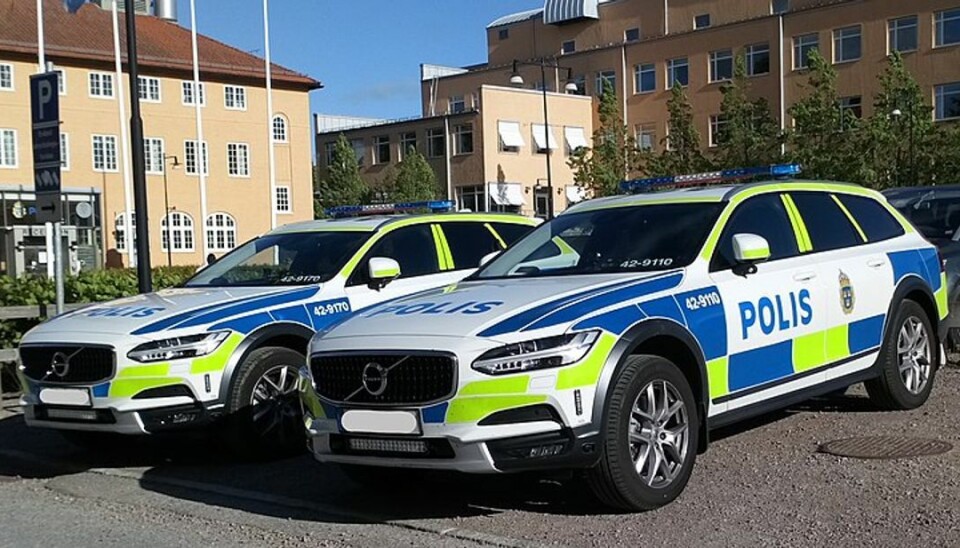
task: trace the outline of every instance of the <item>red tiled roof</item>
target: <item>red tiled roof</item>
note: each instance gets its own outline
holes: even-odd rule
[[[91,5],[84,6],[75,14],[66,13],[62,0],[43,0],[45,45],[47,55],[55,61],[61,59],[113,63],[112,13]],[[138,60],[143,71],[149,74],[151,68],[184,73],[188,79],[192,73],[192,48],[190,31],[174,23],[151,16],[137,16]],[[264,60],[200,34],[198,38],[201,78],[206,80],[218,77],[229,79],[265,79]],[[0,52],[37,55],[37,27],[35,2],[24,0],[0,0]],[[314,79],[281,66],[273,64],[272,76],[276,86],[318,90],[323,85]],[[122,56],[126,61],[125,26],[122,13],[120,24]]]

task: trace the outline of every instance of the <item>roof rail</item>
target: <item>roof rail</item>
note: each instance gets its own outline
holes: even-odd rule
[[[438,213],[452,211],[455,206],[454,201],[444,200],[436,200],[434,201],[411,202],[399,203],[340,206],[326,209],[325,212],[328,216],[336,218],[391,214],[413,213],[428,210],[432,213]]]
[[[731,182],[760,177],[771,177],[781,179],[786,179],[795,176],[801,172],[800,164],[776,164],[762,167],[739,168],[685,175],[658,177],[624,181],[619,185],[622,191],[628,193],[641,193],[667,189],[700,186],[708,186],[714,184],[727,184]]]

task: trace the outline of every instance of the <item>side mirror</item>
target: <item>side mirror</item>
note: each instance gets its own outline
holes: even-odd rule
[[[483,256],[480,261],[478,266],[483,267],[494,259],[502,253],[502,251],[496,251]]]
[[[734,271],[736,274],[741,275],[753,274],[757,271],[756,264],[768,260],[771,255],[769,244],[766,239],[756,234],[743,233],[741,234],[735,234],[732,240],[734,256],[738,264]]]
[[[368,262],[368,276],[371,286],[377,289],[381,289],[400,276],[401,272],[399,263],[395,259],[380,257],[372,257]]]

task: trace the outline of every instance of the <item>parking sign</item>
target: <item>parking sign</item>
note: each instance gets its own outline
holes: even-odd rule
[[[32,142],[34,161],[34,177],[38,208],[37,219],[41,222],[58,222],[62,221],[61,192],[61,179],[60,120],[59,106],[58,75],[55,71],[31,76],[31,98]]]

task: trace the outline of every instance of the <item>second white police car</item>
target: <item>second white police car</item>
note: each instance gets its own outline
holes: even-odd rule
[[[766,173],[771,180],[759,183],[682,189],[595,200],[576,206],[532,232],[463,282],[379,305],[318,333],[311,342],[309,366],[302,371],[301,389],[312,450],[318,461],[342,464],[353,476],[381,476],[385,468],[443,469],[482,473],[553,469],[585,469],[596,495],[608,505],[629,510],[652,509],[672,501],[685,488],[698,453],[706,450],[711,429],[865,380],[871,399],[884,409],[912,409],[928,399],[942,354],[936,326],[946,313],[945,285],[937,251],[877,193],[854,185],[776,179],[796,172],[796,165],[710,175],[738,178]],[[633,187],[683,186],[684,180],[664,179],[627,183]]]

